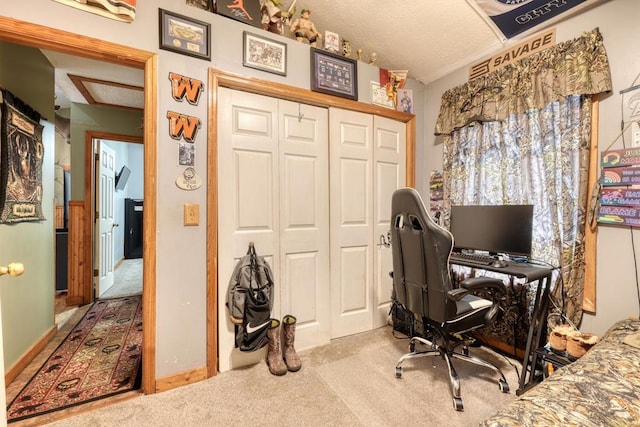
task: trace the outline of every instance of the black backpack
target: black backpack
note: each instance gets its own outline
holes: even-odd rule
[[[271,268],[262,256],[257,255],[253,242],[251,242],[246,255],[238,261],[233,271],[229,285],[226,304],[229,310],[230,320],[235,326],[235,346],[242,351],[248,352],[257,350],[267,344],[267,331],[270,325],[273,293],[273,274]]]

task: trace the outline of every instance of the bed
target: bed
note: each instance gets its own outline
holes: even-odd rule
[[[484,427],[511,426],[640,426],[640,347],[640,319],[627,319],[615,323],[605,334],[600,341],[583,356],[574,362],[558,369],[541,383],[532,388],[494,415],[479,424]],[[625,339],[633,344],[624,343]]]

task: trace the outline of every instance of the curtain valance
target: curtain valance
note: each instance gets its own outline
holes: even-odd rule
[[[609,65],[601,34],[597,28],[578,38],[559,44],[493,72],[447,91],[442,96],[440,111],[435,130],[436,135],[446,135],[475,121],[488,121],[503,120],[510,114],[519,114],[534,108],[539,108],[570,95],[590,95],[610,91],[612,87]]]

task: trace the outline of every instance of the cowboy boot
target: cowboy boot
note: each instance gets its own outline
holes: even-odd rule
[[[301,369],[301,361],[294,347],[296,319],[293,315],[287,315],[282,319],[283,339],[283,358],[287,368],[290,372],[295,372]]]
[[[280,321],[276,319],[271,319],[271,323],[267,331],[268,343],[268,348],[266,360],[270,372],[274,375],[280,376],[287,373],[287,367],[283,361],[280,342]]]

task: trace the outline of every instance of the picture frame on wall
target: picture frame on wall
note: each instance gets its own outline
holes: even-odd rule
[[[334,32],[328,31],[326,29],[324,37],[324,50],[335,53],[339,53],[340,49],[340,38],[338,34]]]
[[[287,76],[287,44],[246,31],[243,31],[243,64],[244,66],[284,76]]]
[[[375,81],[370,81],[371,92],[372,104],[385,107],[391,109],[395,109],[393,99],[389,98],[386,92],[386,88],[380,85],[380,83]]]
[[[211,26],[209,23],[197,20],[162,9],[159,9],[159,48],[165,50],[206,60],[211,60],[210,42]]]
[[[262,6],[263,2],[259,0],[214,0],[214,9],[217,14],[243,23],[258,28],[262,28]]]
[[[357,71],[357,61],[353,59],[342,56],[318,49],[311,48],[311,90],[317,92],[341,97],[353,100],[358,100]]]

